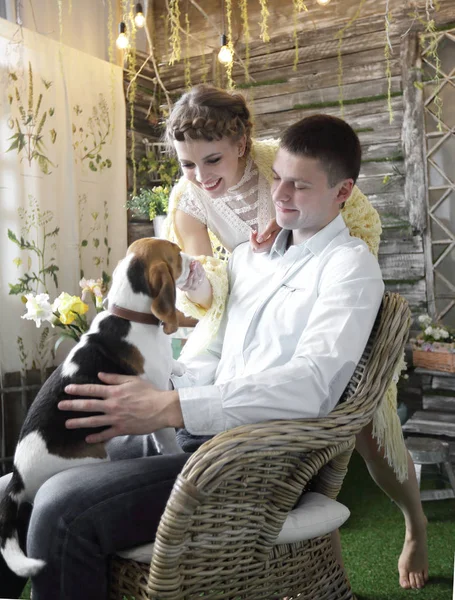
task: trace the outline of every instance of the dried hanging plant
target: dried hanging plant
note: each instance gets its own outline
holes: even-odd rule
[[[116,105],[115,84],[116,80],[115,65],[115,50],[114,23],[114,17],[112,3],[113,0],[108,0],[108,36],[109,44],[108,53],[109,61],[111,64],[111,79],[110,83],[111,93],[111,101],[113,109],[111,140],[112,140],[115,132],[115,117]]]
[[[208,74],[207,66],[205,48],[206,50],[206,30],[205,27],[203,32],[202,53],[201,52],[202,59],[202,72],[203,70],[202,79],[202,83],[206,83]]]
[[[391,14],[389,6],[389,1],[391,0],[386,0],[385,15],[385,34],[386,40],[385,45],[384,52],[386,63],[387,92],[387,100],[389,115],[389,119],[390,125],[393,121],[394,117],[391,99],[392,98],[391,93],[392,82],[391,69],[391,55],[393,54],[393,50],[392,45],[390,39],[390,30]]]
[[[342,55],[341,50],[343,39],[345,33],[353,24],[358,18],[364,5],[366,0],[361,0],[355,14],[341,30],[337,33],[335,37],[338,38],[337,54],[338,58],[338,78],[339,98],[340,112],[342,119],[344,116],[344,106],[343,83],[343,72]]]
[[[228,29],[228,46],[231,52],[232,57],[234,57],[234,47],[232,39],[232,0],[225,0],[226,12],[227,21]],[[232,78],[233,60],[226,64],[226,71],[228,83],[228,89],[234,89],[234,83]]]
[[[191,81],[191,72],[190,49],[190,24],[189,20],[188,13],[185,13],[186,36],[185,37],[185,51],[184,68],[185,86],[188,90],[192,86]]]
[[[295,54],[294,59],[293,70],[296,71],[299,59],[298,34],[298,14],[304,11],[309,12],[306,6],[302,0],[293,0],[293,21],[294,25],[293,30],[293,34]]]
[[[175,61],[181,60],[181,51],[180,28],[180,15],[179,0],[169,0],[169,15],[171,31],[170,39],[171,43],[171,53],[169,61],[169,64],[173,65]]]
[[[245,60],[244,64],[245,78],[247,82],[250,80],[249,72],[250,50],[249,46],[250,40],[250,35],[248,21],[248,15],[247,4],[248,0],[240,0],[241,15],[243,27],[243,33],[245,48]]]
[[[261,32],[261,38],[264,43],[270,42],[270,37],[268,31],[268,24],[269,12],[267,4],[267,0],[259,0],[261,8],[261,20],[260,24]]]
[[[439,132],[443,132],[442,125],[442,116],[443,102],[440,95],[441,77],[442,79],[441,62],[438,52],[439,48],[440,35],[436,29],[435,21],[431,17],[430,10],[439,10],[439,5],[434,6],[432,0],[426,0],[425,10],[426,18],[423,22],[425,30],[422,36],[422,46],[424,46],[424,54],[433,59],[433,66],[435,70],[434,80],[436,91],[434,95],[433,101],[436,111],[435,115],[437,119],[437,128]],[[421,23],[423,21],[419,19]]]
[[[170,16],[169,18],[169,14],[170,14],[167,10],[165,14],[160,17],[164,20],[164,57],[163,57],[166,62],[169,62],[170,51],[169,42]]]
[[[126,98],[129,105],[130,114],[129,115],[129,126],[132,134],[131,151],[130,156],[133,169],[133,195],[135,195],[137,190],[137,166],[135,158],[135,129],[134,125],[135,115],[135,102],[137,86],[136,67],[136,60],[137,56],[136,49],[136,30],[134,7],[135,7],[134,0],[122,0],[122,10],[123,14],[122,21],[127,24],[127,30],[129,34],[129,46],[127,50],[127,69],[130,82],[127,89]]]
[[[58,0],[58,9],[59,29],[59,40],[61,44],[63,40],[63,0]]]

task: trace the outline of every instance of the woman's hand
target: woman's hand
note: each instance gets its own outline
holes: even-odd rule
[[[192,302],[201,306],[206,309],[209,309],[212,303],[213,294],[210,282],[201,263],[197,260],[193,260],[190,265],[190,273],[185,283],[178,288],[185,292],[187,296]]]
[[[272,246],[278,234],[281,230],[281,227],[277,224],[275,219],[272,219],[262,233],[257,233],[259,232],[253,230],[250,235],[250,243],[252,248],[254,252],[265,252],[269,250]]]
[[[87,436],[87,443],[99,443],[121,435],[134,435],[151,433],[165,427],[183,427],[183,420],[178,393],[174,390],[168,391],[157,390],[151,383],[135,376],[99,373],[97,377],[107,385],[95,384],[70,384],[65,389],[65,393],[80,396],[87,396],[87,399],[64,400],[58,403],[59,410],[81,412],[94,412],[103,414],[93,416],[68,419],[65,424],[68,429],[105,427],[109,427],[105,431]]]
[[[181,285],[177,287],[183,291],[194,291],[201,287],[204,283],[207,278],[205,271],[201,263],[197,260],[192,260],[190,264],[190,272],[188,277],[186,281]]]

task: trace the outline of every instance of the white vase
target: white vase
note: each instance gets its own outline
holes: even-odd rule
[[[163,228],[166,217],[165,215],[158,215],[160,216],[156,216],[153,220],[154,233],[154,237],[161,238],[163,237]]]

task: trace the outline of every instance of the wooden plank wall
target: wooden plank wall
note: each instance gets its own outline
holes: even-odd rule
[[[390,39],[393,49],[390,61],[393,119],[391,123],[386,98],[388,83],[386,75],[384,16],[385,1],[332,0],[328,6],[322,7],[313,0],[306,2],[308,12],[298,15],[298,66],[294,71],[295,44],[293,37],[293,0],[269,0],[269,30],[271,41],[265,45],[259,38],[260,7],[259,0],[249,0],[248,5],[250,36],[249,83],[245,79],[243,64],[235,63],[233,70],[234,83],[250,100],[254,116],[256,138],[278,137],[285,127],[308,115],[320,112],[344,117],[358,133],[362,145],[363,157],[359,186],[380,213],[383,226],[383,233],[379,259],[387,289],[400,292],[409,300],[413,313],[418,314],[426,310],[426,290],[422,232],[413,229],[404,192],[405,170],[402,146],[403,104],[402,79],[403,37],[410,28],[418,29],[423,26],[410,15],[412,9],[400,0],[390,0],[389,5],[393,16],[390,27]],[[190,2],[186,3],[190,22],[191,41],[188,45],[182,32],[182,50],[191,67],[191,80],[193,84],[203,81],[225,86],[226,80],[216,58],[219,47],[221,1],[201,0],[197,3],[209,15],[209,22]],[[160,57],[160,75],[173,98],[177,98],[185,89],[184,60],[170,66],[167,62],[170,52],[168,31],[164,25],[165,0],[154,0],[154,36],[157,53]],[[455,1],[439,0],[439,11],[432,14],[438,27],[455,22]],[[361,3],[359,18],[344,31],[341,47],[344,111],[342,115],[338,102],[339,85],[338,33],[356,13]],[[233,2],[233,39],[239,56],[245,57],[240,14],[237,3]],[[145,94],[138,106],[141,122],[148,100]],[[147,67],[142,73],[151,80],[155,79],[154,72]],[[184,23],[184,13],[182,9],[182,27]],[[419,2],[421,9],[426,2]]]

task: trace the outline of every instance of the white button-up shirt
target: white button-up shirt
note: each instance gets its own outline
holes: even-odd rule
[[[230,296],[219,332],[207,350],[186,363],[187,370],[184,376],[173,378],[174,386],[178,388],[185,427],[191,434],[215,434],[242,424],[277,419],[313,418],[327,415],[336,405],[352,375],[365,347],[382,299],[384,288],[378,263],[364,242],[350,235],[341,214],[324,228],[304,243],[287,248],[289,231],[281,231],[269,253],[253,253],[248,243],[238,246],[232,254],[229,265]]]

